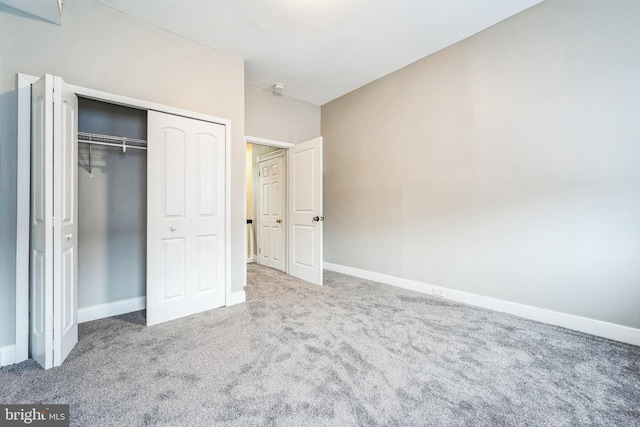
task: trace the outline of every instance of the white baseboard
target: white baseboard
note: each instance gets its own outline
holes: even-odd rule
[[[360,278],[399,287],[417,292],[429,294],[433,294],[434,286],[430,285],[424,283],[383,274],[335,264],[325,262],[323,265],[324,269]]]
[[[146,309],[146,297],[139,297],[126,300],[123,300],[110,303],[106,303],[79,309],[78,312],[78,322],[81,323],[124,314],[131,312]]]
[[[246,301],[246,295],[244,291],[240,291],[240,292],[231,293],[227,301],[226,306],[230,306],[242,303]]]
[[[15,344],[0,347],[0,367],[11,365],[16,363],[16,348]]]
[[[467,292],[435,286],[415,281],[345,266],[329,263],[324,263],[324,269],[407,289],[427,294],[441,296],[447,299],[475,306],[506,313],[533,320],[570,329],[601,337],[634,345],[640,346],[640,329],[634,328],[573,315],[540,308],[479,295]]]

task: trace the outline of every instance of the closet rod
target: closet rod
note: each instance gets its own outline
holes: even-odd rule
[[[146,150],[147,141],[140,139],[107,135],[84,132],[78,132],[78,142],[98,145],[118,147],[123,149],[125,153],[127,148]]]
[[[78,143],[84,143],[94,145],[110,146],[115,147],[121,148],[125,147],[127,149],[131,148],[134,149],[147,150],[147,147],[135,146],[131,145],[127,145],[112,143],[100,142],[88,140],[84,140],[78,139]]]

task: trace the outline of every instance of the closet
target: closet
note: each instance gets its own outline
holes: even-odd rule
[[[133,99],[68,85],[59,77],[46,75],[31,82],[30,136],[30,214],[29,297],[30,303],[29,336],[31,357],[47,369],[61,364],[78,341],[78,309],[99,312],[115,307],[119,311],[131,301],[145,301],[147,326],[226,305],[229,287],[228,266],[229,238],[228,121]]]
[[[101,314],[94,307],[118,303],[133,306],[137,300],[143,307],[146,294],[146,260],[147,142],[147,111],[83,98],[78,98],[78,295],[79,321],[92,320]]]

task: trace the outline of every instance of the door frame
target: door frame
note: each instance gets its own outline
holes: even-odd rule
[[[16,317],[15,358],[12,363],[19,363],[29,358],[29,252],[30,238],[29,227],[30,223],[31,131],[31,86],[39,77],[18,72],[17,77],[18,108],[17,141],[17,209],[16,254]],[[152,110],[199,120],[225,125],[225,234],[225,306],[241,302],[231,297],[231,152],[231,120],[129,97],[75,85],[69,84],[74,93],[81,97],[144,110]],[[246,213],[246,182],[245,184],[245,209]],[[245,242],[247,237],[245,232]]]
[[[244,156],[245,160],[244,165],[245,168],[243,176],[243,187],[244,191],[243,206],[244,204],[243,211],[246,219],[247,209],[247,164],[246,160],[247,152],[247,144],[252,144],[270,146],[285,149],[285,159],[288,154],[288,148],[295,146],[295,144],[288,142],[264,138],[252,136],[244,136]],[[248,254],[248,227],[244,226],[244,253]],[[288,273],[288,253],[285,257],[285,273]],[[288,200],[285,204],[285,217],[288,210]],[[287,243],[286,229],[285,231],[285,246]],[[283,168],[287,169],[284,165]],[[246,265],[245,267],[244,266],[246,272]]]

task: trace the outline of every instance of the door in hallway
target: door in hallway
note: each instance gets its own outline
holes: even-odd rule
[[[280,270],[285,271],[285,230],[284,226],[285,218],[285,200],[284,196],[285,186],[283,166],[283,156],[280,155],[258,163],[259,181],[258,234],[258,262],[263,265]]]

